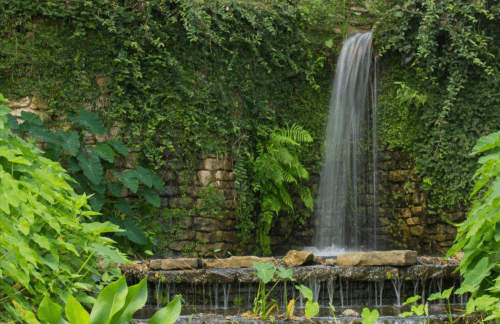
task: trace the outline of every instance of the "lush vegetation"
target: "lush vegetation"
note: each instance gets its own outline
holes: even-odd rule
[[[70,184],[74,181],[60,164],[42,156],[42,151],[31,141],[26,141],[12,133],[6,118],[11,109],[0,103],[0,228],[0,320],[20,316],[19,310],[27,309],[39,304],[46,295],[60,302],[65,301],[68,295],[75,294],[76,298],[87,304],[93,302],[93,294],[98,287],[110,280],[116,275],[117,268],[107,268],[110,262],[123,263],[128,261],[111,245],[112,241],[101,235],[119,231],[118,227],[112,223],[86,222],[85,220],[95,215],[88,203],[88,196],[76,194]],[[0,94],[0,101],[6,100]]]
[[[11,99],[32,95],[47,106],[44,113],[50,116],[52,124],[65,122],[65,115],[91,110],[104,119],[106,128],[117,126],[120,130],[120,137],[128,147],[142,152],[140,163],[144,168],[155,169],[160,176],[197,167],[196,159],[200,153],[231,153],[235,159],[235,168],[247,184],[238,187],[240,230],[245,239],[256,233],[261,217],[259,211],[263,196],[253,189],[258,180],[252,162],[259,156],[258,147],[268,140],[268,130],[297,123],[310,133],[314,141],[303,145],[295,152],[311,174],[318,174],[321,161],[320,145],[326,118],[333,58],[331,54],[338,50],[334,28],[346,20],[340,1],[303,0],[294,2],[281,0],[263,1],[161,1],[73,1],[69,4],[63,0],[28,3],[18,0],[1,3],[0,58],[0,86]],[[282,211],[279,215],[300,226],[310,215],[309,207],[302,205],[290,212]],[[103,202],[100,187],[92,202]],[[143,219],[154,221],[148,214]]]
[[[372,1],[370,10],[378,16],[375,38],[379,53],[386,62],[381,81],[379,127],[381,140],[393,148],[400,148],[411,154],[428,193],[429,206],[442,210],[444,206],[455,205],[465,209],[469,204],[468,196],[472,186],[471,180],[475,167],[475,158],[468,156],[479,137],[497,131],[500,118],[500,96],[498,90],[500,80],[498,55],[500,47],[500,39],[496,30],[500,20],[500,8],[497,2],[485,0],[475,1],[421,0],[417,1]]]

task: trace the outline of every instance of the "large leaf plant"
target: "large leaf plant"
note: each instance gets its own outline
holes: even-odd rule
[[[478,161],[480,165],[474,176],[475,184],[471,197],[477,198],[465,221],[459,225],[456,241],[447,256],[451,256],[463,249],[463,256],[459,269],[464,279],[456,294],[471,294],[467,304],[467,314],[477,311],[484,312],[489,315],[485,320],[500,319],[500,177],[500,131],[480,138],[473,149],[472,155],[482,154]]]
[[[69,294],[74,294],[81,302],[92,303],[93,297],[87,294],[96,288],[96,280],[111,279],[115,274],[112,269],[107,270],[106,262],[122,263],[129,261],[111,245],[112,241],[101,234],[119,231],[119,227],[109,222],[83,222],[98,214],[90,209],[87,195],[76,193],[70,184],[75,182],[60,164],[42,156],[42,151],[31,141],[27,141],[12,133],[7,120],[10,109],[1,103],[6,101],[0,93],[0,321],[19,318],[23,312],[40,303],[43,297],[47,296],[60,301],[65,300]]]
[[[150,206],[160,207],[160,199],[158,193],[153,189],[162,190],[163,186],[160,178],[147,169],[137,165],[137,169],[116,170],[115,160],[119,158],[126,158],[129,154],[127,147],[120,141],[116,139],[109,139],[106,135],[104,124],[98,116],[90,111],[82,109],[75,115],[68,115],[68,119],[73,122],[69,130],[57,129],[57,131],[51,130],[42,121],[38,115],[27,112],[22,112],[20,117],[9,116],[9,123],[13,129],[21,135],[37,139],[43,141],[47,157],[54,161],[59,161],[65,165],[68,172],[77,182],[71,184],[79,194],[84,193],[91,197],[89,201],[93,211],[101,213],[98,220],[109,221],[119,226],[122,231],[113,235],[113,239],[119,243],[119,247],[130,254],[137,252],[149,252],[150,243],[142,226],[131,216],[137,213],[123,196],[124,190],[129,190],[132,194],[143,198],[142,205],[147,207],[140,210],[151,210]],[[99,139],[95,144],[89,145],[86,141],[89,134],[95,135]],[[23,123],[18,123],[19,118]]]

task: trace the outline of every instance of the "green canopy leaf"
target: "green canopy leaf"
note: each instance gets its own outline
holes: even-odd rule
[[[105,133],[104,125],[101,119],[94,113],[87,110],[81,109],[78,116],[70,115],[67,118],[78,123],[82,126],[87,128],[93,133],[100,135],[104,135]]]

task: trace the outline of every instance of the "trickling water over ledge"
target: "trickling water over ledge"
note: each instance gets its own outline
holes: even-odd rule
[[[285,294],[287,300],[298,298],[296,306],[300,308],[305,304],[294,285],[304,284],[313,291],[314,299],[322,307],[328,307],[330,303],[337,307],[379,307],[383,306],[398,307],[410,296],[421,295],[424,302],[430,294],[443,291],[453,286],[457,288],[462,280],[456,269],[458,262],[451,260],[442,261],[438,264],[426,264],[437,259],[419,258],[418,264],[407,266],[378,266],[374,267],[326,265],[333,260],[315,260],[324,264],[292,267],[294,282],[287,281],[287,287],[282,281],[274,289],[271,298],[278,300],[280,309],[284,309]],[[150,295],[148,301],[149,307],[158,307],[167,303],[177,294],[182,294],[186,305],[206,308],[208,312],[213,309],[251,308],[257,292],[259,279],[252,268],[225,269],[197,268],[186,270],[150,270],[147,261],[123,269],[131,285],[148,276]],[[450,300],[454,304],[464,304],[467,300],[466,296],[453,295]],[[283,266],[283,260],[274,260],[276,266]]]

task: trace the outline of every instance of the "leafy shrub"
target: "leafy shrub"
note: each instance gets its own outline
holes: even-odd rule
[[[484,320],[500,319],[500,296],[498,292],[500,287],[500,274],[498,270],[500,262],[498,257],[500,250],[500,140],[500,131],[480,138],[474,148],[471,155],[485,154],[478,159],[480,166],[474,175],[475,184],[471,197],[478,196],[465,221],[459,225],[457,236],[454,246],[448,251],[447,258],[463,249],[463,256],[459,269],[464,279],[460,287],[455,293],[459,294],[470,293],[471,295],[467,304],[467,314],[477,311],[485,312],[490,315]]]
[[[119,231],[118,227],[109,222],[103,223],[82,221],[98,214],[88,206],[88,195],[77,195],[70,184],[75,182],[59,164],[42,156],[42,151],[33,144],[11,133],[6,116],[11,110],[0,103],[0,229],[0,319],[19,316],[19,311],[14,308],[13,303],[20,309],[30,309],[32,305],[38,305],[44,295],[62,301],[70,294],[76,294],[76,298],[84,302],[92,302],[93,298],[84,293],[96,288],[96,283],[93,277],[100,278],[107,264],[99,264],[101,256],[112,262],[122,263],[127,261],[115,248],[109,245],[113,242],[100,234]],[[103,278],[110,278],[106,271]],[[0,94],[0,102],[6,101]]]
[[[22,112],[20,118],[24,122],[19,125],[15,117],[9,115],[9,125],[21,135],[31,137],[42,141],[48,158],[65,164],[69,174],[78,182],[71,184],[78,194],[84,193],[90,197],[89,201],[93,211],[103,213],[98,220],[109,221],[119,226],[123,231],[114,234],[113,238],[119,242],[122,249],[132,251],[131,246],[135,244],[143,246],[142,251],[149,243],[142,228],[133,218],[125,217],[134,213],[129,202],[122,197],[123,189],[128,189],[134,194],[144,198],[146,202],[155,207],[160,207],[160,199],[158,194],[153,188],[163,190],[161,179],[150,171],[140,166],[133,170],[116,172],[115,159],[125,159],[129,154],[127,147],[120,141],[116,139],[107,139],[103,122],[95,113],[81,109],[78,115],[68,115],[68,119],[74,122],[71,129],[67,131],[59,129],[55,132],[49,129],[35,113]],[[86,145],[85,141],[88,135],[100,136],[106,140],[98,141],[95,145]]]

